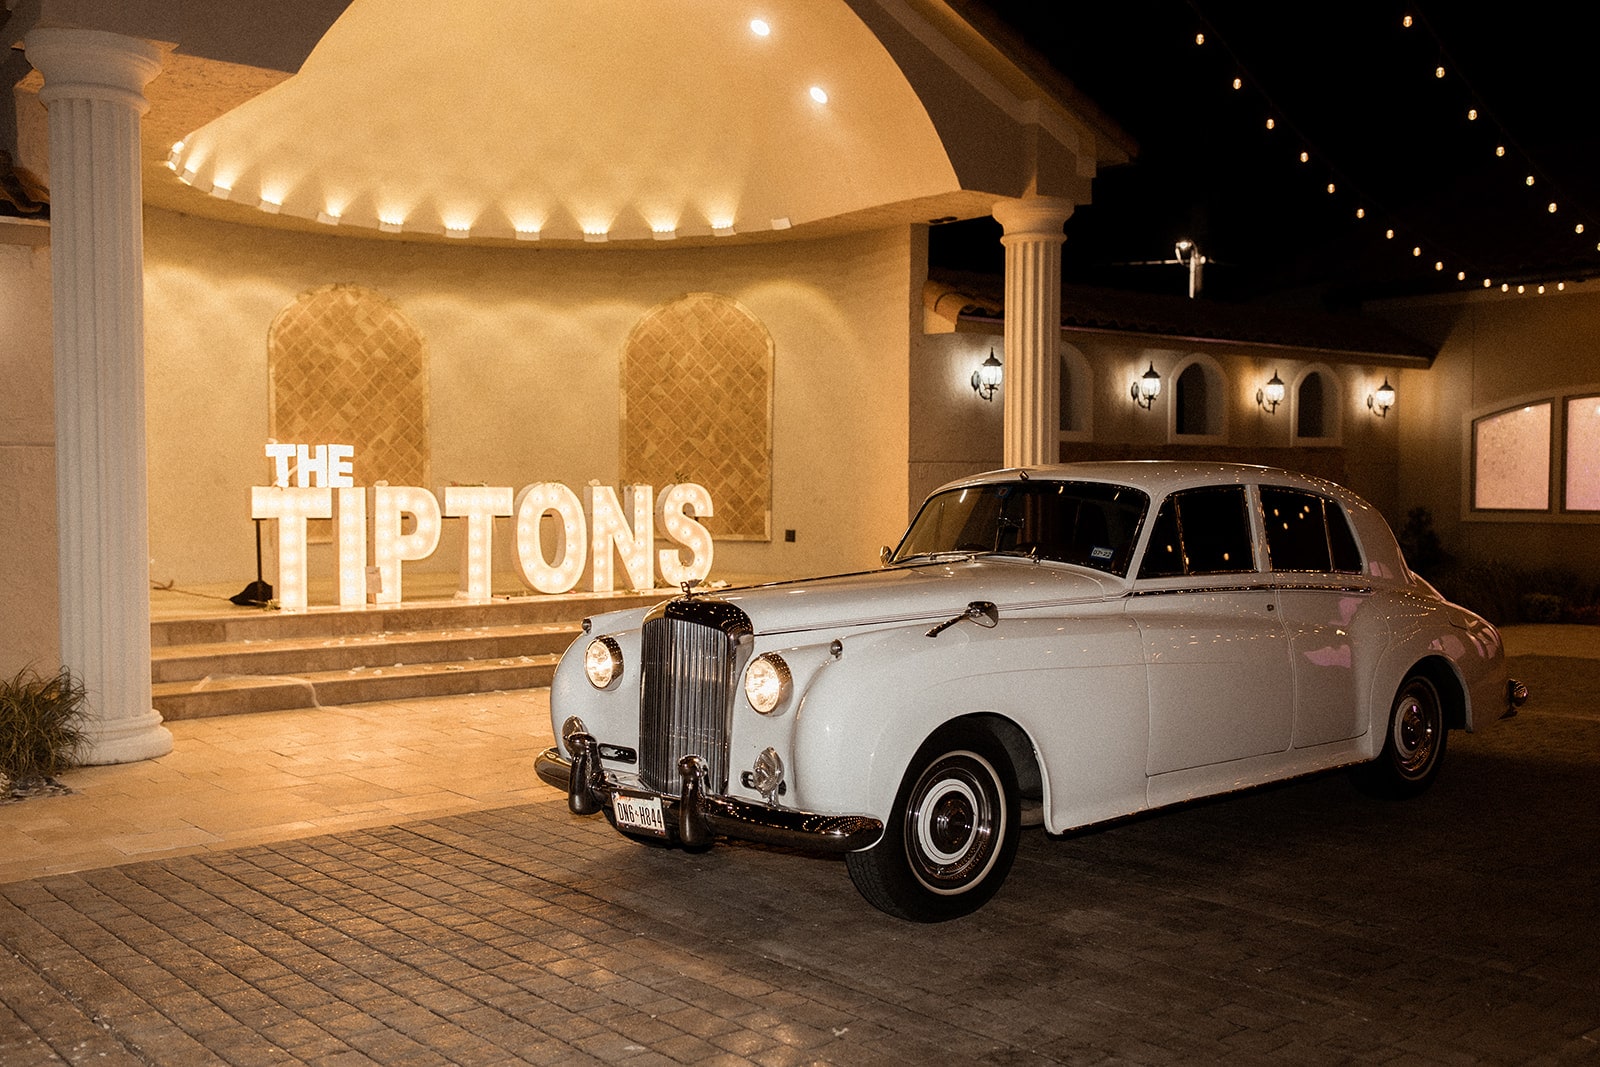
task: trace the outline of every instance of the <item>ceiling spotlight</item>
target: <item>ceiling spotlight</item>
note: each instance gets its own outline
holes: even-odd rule
[[[829,95],[824,89],[819,86],[812,86],[809,90],[809,94],[813,101],[820,105],[828,103]]]
[[[752,33],[760,37],[766,37],[770,35],[771,31],[770,25],[763,19],[757,18],[750,21],[749,26]]]

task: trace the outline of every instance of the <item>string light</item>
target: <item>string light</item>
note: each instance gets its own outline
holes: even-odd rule
[[[1487,121],[1500,135],[1500,140],[1493,142],[1496,158],[1507,158],[1512,148],[1528,169],[1524,173],[1524,186],[1533,187],[1537,181],[1549,179],[1516,143],[1483,105],[1470,85],[1466,85],[1469,105],[1464,109],[1468,122]],[[1247,80],[1253,92],[1266,96],[1261,86],[1250,77],[1250,72],[1200,13],[1194,0],[1188,0],[1203,26],[1194,35],[1195,45],[1216,45],[1231,61],[1237,72],[1231,79],[1231,87],[1236,91],[1243,90]],[[1438,49],[1438,56],[1433,71],[1436,80],[1444,80],[1447,76],[1465,83],[1465,79],[1424,15],[1403,12],[1402,27],[1408,31],[1421,21]],[[1341,185],[1349,189],[1348,174],[1339,174],[1319,152],[1318,169],[1332,172],[1322,183],[1327,195],[1337,195]],[[1298,151],[1297,158],[1302,165],[1311,164],[1312,149],[1316,146],[1290,123],[1288,130],[1306,146]],[[1273,107],[1269,96],[1266,101],[1270,113],[1260,120],[1268,132],[1277,130],[1279,109]],[[1546,201],[1547,214],[1557,214],[1560,195]],[[1352,208],[1357,221],[1367,218],[1367,207],[1363,205]],[[1421,259],[1422,243],[1410,245],[1413,259]],[[1435,272],[1444,273],[1444,258],[1432,260]],[[1397,230],[1391,226],[1384,230],[1386,240],[1395,240]],[[1456,277],[1457,282],[1467,282],[1467,270],[1457,270]],[[1585,232],[1584,222],[1574,222],[1574,233],[1580,235]],[[1483,280],[1484,288],[1491,288],[1494,283],[1487,275]],[[1386,213],[1382,204],[1375,205],[1381,216]],[[1502,291],[1508,291],[1509,283],[1502,284]],[[1369,200],[1356,189],[1361,199]],[[1450,255],[1451,249],[1440,249]],[[1426,236],[1407,234],[1408,237]]]

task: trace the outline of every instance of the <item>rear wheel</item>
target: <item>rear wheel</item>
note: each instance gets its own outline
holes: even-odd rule
[[[1436,777],[1445,754],[1448,735],[1440,696],[1432,681],[1421,675],[1412,675],[1401,685],[1393,704],[1383,748],[1377,760],[1358,769],[1357,782],[1368,792],[1385,797],[1404,798],[1418,795],[1427,789]]]
[[[890,915],[918,922],[941,922],[971,913],[990,899],[1007,876],[1016,852],[1018,828],[1018,793],[1015,773],[1004,747],[989,732],[973,724],[956,722],[937,731],[920,749],[904,776],[882,838],[872,849],[846,854],[847,865],[855,886],[869,902]]]

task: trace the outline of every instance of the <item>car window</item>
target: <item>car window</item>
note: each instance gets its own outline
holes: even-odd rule
[[[1240,485],[1185,490],[1169,496],[1158,513],[1139,574],[1142,578],[1249,572],[1254,569],[1251,534],[1244,488]]]
[[[1300,490],[1262,486],[1261,495],[1270,568],[1279,571],[1339,572],[1358,573],[1362,570],[1360,554],[1343,508],[1336,502],[1320,495]]]
[[[1139,490],[1111,484],[1034,479],[967,487],[936,494],[925,503],[892,559],[896,562],[952,551],[1015,553],[1040,559],[1084,566],[1121,576],[1126,575],[1149,498]]]

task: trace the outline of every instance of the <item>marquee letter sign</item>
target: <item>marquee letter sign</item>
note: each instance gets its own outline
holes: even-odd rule
[[[621,486],[586,486],[582,498],[566,485],[550,482],[533,483],[514,493],[511,487],[447,486],[440,495],[416,486],[354,486],[352,446],[273,443],[266,445],[266,456],[273,461],[274,485],[251,488],[252,518],[278,521],[279,604],[285,611],[307,608],[307,519],[333,518],[339,606],[401,602],[403,562],[427,559],[437,550],[445,519],[463,519],[459,596],[480,601],[491,597],[495,518],[511,518],[514,568],[525,587],[541,593],[558,594],[576,589],[588,564],[590,590],[611,591],[617,586],[613,563],[620,559],[626,588],[654,588],[657,569],[665,586],[706,579],[715,553],[710,532],[697,520],[714,515],[710,493],[702,486],[688,482],[663,487],[658,496],[651,485]],[[673,545],[656,552],[658,535]]]

